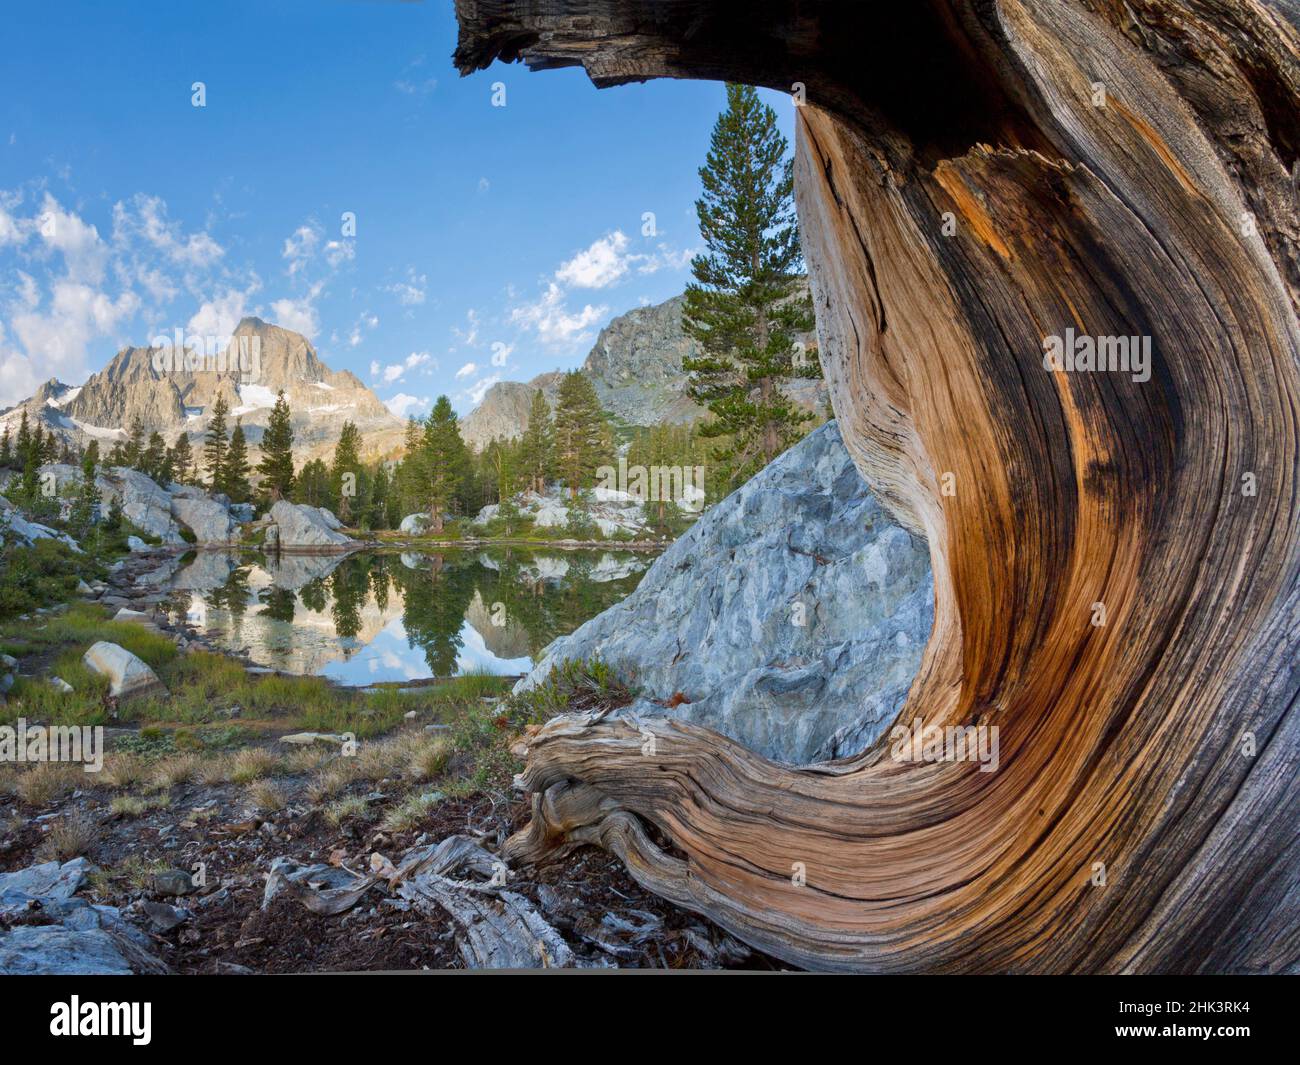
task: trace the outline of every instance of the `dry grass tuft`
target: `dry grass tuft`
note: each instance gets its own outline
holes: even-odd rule
[[[246,797],[252,806],[262,812],[275,812],[283,809],[287,802],[287,798],[283,790],[270,780],[261,779],[254,782],[245,791]]]
[[[14,786],[14,793],[20,801],[32,806],[41,806],[67,795],[88,781],[88,777],[80,767],[69,763],[48,762],[38,764],[20,774]]]
[[[73,814],[61,818],[54,823],[37,849],[37,856],[44,861],[54,860],[64,862],[88,853],[98,834],[94,823],[80,814]]]
[[[230,776],[231,783],[246,784],[270,775],[280,767],[280,760],[277,755],[264,748],[249,747],[239,750],[234,756]]]

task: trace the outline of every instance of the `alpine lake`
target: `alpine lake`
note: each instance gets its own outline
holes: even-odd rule
[[[654,553],[626,550],[537,548],[495,545],[487,548],[422,550],[364,550],[345,555],[263,554],[203,550],[185,555],[163,585],[167,597],[161,605],[174,620],[187,622],[215,648],[244,658],[251,666],[294,674],[323,676],[341,685],[357,687],[483,673],[510,676],[527,674],[548,644],[630,594],[654,559]]]

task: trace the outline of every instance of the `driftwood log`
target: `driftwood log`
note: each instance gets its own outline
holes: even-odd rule
[[[749,943],[804,967],[838,970],[965,972],[1296,971],[1300,966],[1300,506],[1300,363],[1297,153],[1300,148],[1300,62],[1295,9],[1252,0],[752,0],[748,3],[633,0],[458,0],[460,71],[522,58],[532,68],[582,64],[598,87],[659,76],[738,80],[807,96],[797,116],[797,204],[817,313],[821,356],[845,439],[862,472],[899,519],[929,540],[936,586],[936,625],[901,721],[999,726],[1001,768],[894,760],[887,737],[858,758],[805,769],[770,763],[709,730],[663,722],[633,725],[597,715],[556,719],[528,740],[524,785],[534,793],[532,824],[507,844],[510,859],[535,861],[557,846],[590,841],[615,852],[646,887],[713,919]],[[1045,366],[1047,337],[1150,338],[1150,375]]]

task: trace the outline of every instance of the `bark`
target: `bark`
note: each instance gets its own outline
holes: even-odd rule
[[[902,522],[928,537],[936,584],[935,630],[900,721],[999,726],[1000,769],[894,761],[887,737],[856,759],[804,769],[771,763],[704,729],[653,722],[654,754],[633,725],[597,715],[557,718],[528,739],[523,783],[533,794],[533,823],[508,845],[512,858],[536,861],[558,846],[592,842],[617,853],[641,882],[762,949],[809,968],[881,971],[1272,971],[1300,969],[1300,507],[1300,345],[1296,194],[1300,85],[1295,11],[1243,0],[921,0],[891,4],[458,1],[461,72],[520,57],[534,68],[582,64],[598,87],[657,76],[739,80],[808,94],[797,125],[796,192],[817,317],[820,355],[844,437],[860,469]],[[1093,336],[1151,336],[1151,376],[1045,370],[1043,339],[1070,329]]]

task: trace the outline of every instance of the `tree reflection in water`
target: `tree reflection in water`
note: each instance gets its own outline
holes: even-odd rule
[[[580,551],[545,554],[511,547],[474,552],[452,551],[434,553],[359,552],[346,557],[233,555],[221,560],[199,558],[176,576],[171,609],[203,627],[214,644],[245,651],[262,665],[318,673],[374,644],[372,655],[384,665],[369,664],[381,680],[411,676],[410,649],[421,652],[428,675],[449,676],[465,668],[465,661],[507,663],[517,670],[523,660],[536,660],[543,647],[631,593],[652,558],[623,551]],[[405,656],[399,677],[386,675],[399,667],[379,644],[396,640]],[[361,675],[345,683],[366,682]],[[207,608],[196,612],[198,598]]]

